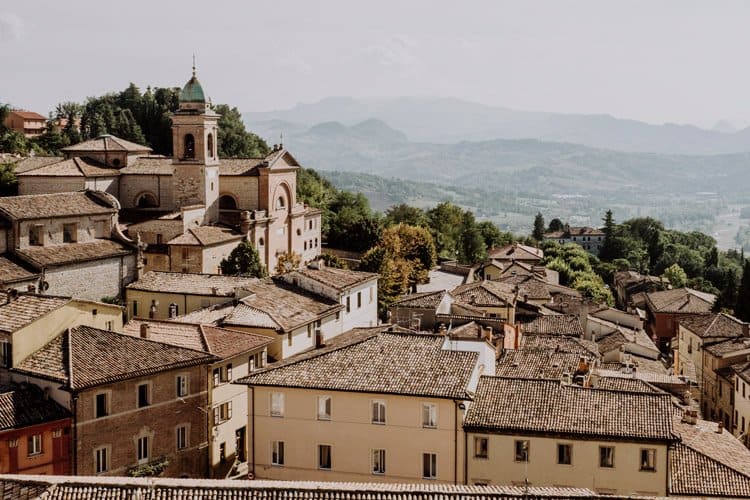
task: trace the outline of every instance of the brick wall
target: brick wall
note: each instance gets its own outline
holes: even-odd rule
[[[43,194],[78,191],[84,189],[85,183],[83,177],[53,177],[31,176],[20,176],[18,186],[19,195]]]

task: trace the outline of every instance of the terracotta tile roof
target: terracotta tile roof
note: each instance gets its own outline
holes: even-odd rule
[[[15,115],[19,117],[24,119],[35,120],[42,120],[46,122],[47,118],[36,112],[19,110],[13,110],[9,112],[11,115]]]
[[[219,304],[192,312],[184,315],[175,317],[171,321],[177,322],[218,325],[221,321],[233,311],[235,307],[234,303],[231,301],[223,304]]]
[[[737,337],[710,344],[704,344],[702,348],[706,352],[714,356],[720,357],[737,353],[738,356],[740,351],[745,351],[750,350],[750,337]]]
[[[663,313],[706,313],[710,312],[715,299],[714,295],[698,291],[688,288],[680,288],[676,289],[646,293],[646,301],[652,311]]]
[[[554,315],[538,316],[529,320],[523,319],[519,320],[523,334],[527,335],[540,334],[547,334],[573,336],[583,338],[584,332],[579,317],[573,314],[552,314]]]
[[[251,294],[241,299],[236,308],[222,321],[225,326],[254,326],[272,328],[287,332],[341,310],[345,307],[332,300],[312,293],[279,280],[269,278],[249,284],[245,287]]]
[[[750,361],[746,362],[742,362],[731,365],[732,370],[741,378],[746,382],[750,384]]]
[[[675,445],[670,449],[669,493],[679,495],[704,495],[728,497],[750,497],[750,451],[728,431],[717,432],[717,423],[699,420],[693,425],[675,419],[675,430],[681,437],[681,443]]]
[[[79,326],[70,329],[55,338],[39,350],[25,359],[15,367],[13,371],[56,381],[73,390],[78,390],[184,367],[211,363],[219,359],[215,356],[199,351],[178,347],[150,340],[84,326]]]
[[[136,153],[151,152],[150,147],[134,143],[109,134],[105,134],[96,138],[63,148],[61,150],[67,153],[90,152],[121,151],[121,152]]]
[[[536,350],[552,351],[582,355],[588,357],[599,357],[599,350],[594,342],[575,337],[557,335],[535,334],[533,335],[522,335],[520,344],[520,348],[527,351]]]
[[[645,371],[638,367],[630,373],[628,373],[622,370],[622,365],[618,363],[602,363],[599,367],[594,370],[598,376],[603,377],[634,379],[641,380],[648,383],[660,386],[685,386],[686,382],[679,376],[667,374],[665,369],[660,373]]]
[[[332,268],[327,266],[324,266],[318,269],[308,267],[289,273],[293,276],[297,274],[313,280],[338,291],[344,291],[352,287],[378,278],[379,274],[345,269]]]
[[[244,236],[240,233],[236,232],[231,228],[216,226],[199,226],[194,228],[190,228],[183,234],[174,238],[167,243],[169,245],[207,246],[209,246],[226,243],[232,241],[240,241]]]
[[[44,396],[44,392],[37,386],[29,384],[12,384],[0,386],[0,429],[4,430],[24,427],[32,425],[64,419],[70,417],[70,412],[52,399]]]
[[[477,306],[505,306],[506,304],[515,302],[515,298],[513,286],[495,281],[487,281],[485,280],[458,286],[451,291],[451,295],[458,301]]]
[[[120,173],[124,175],[173,175],[174,171],[174,166],[171,158],[155,156],[140,156],[135,159],[130,161],[128,165],[120,169]]]
[[[113,240],[99,239],[94,241],[81,243],[66,243],[61,245],[28,247],[16,251],[16,255],[26,261],[39,266],[53,266],[116,257],[135,253],[135,249]]]
[[[209,274],[148,271],[139,280],[127,285],[127,289],[156,292],[233,297],[236,289],[245,287],[258,281],[258,278],[249,277]]]
[[[545,280],[534,275],[508,275],[500,278],[496,281],[503,283],[514,285],[518,290],[519,300],[547,300],[551,298],[548,284]]]
[[[191,498],[205,500],[255,500],[265,498],[277,500],[384,500],[465,500],[475,498],[492,500],[529,499],[552,499],[599,498],[592,490],[581,488],[489,485],[485,486],[444,484],[435,482],[417,483],[374,483],[299,481],[178,479],[153,477],[143,478],[92,476],[64,476],[0,475],[0,497],[16,500],[28,500],[40,498],[47,500],[92,500],[109,499],[178,500]],[[619,500],[626,497],[607,496],[615,500]]]
[[[24,158],[15,163],[14,168],[14,172],[18,175],[48,165],[62,161],[65,158],[58,156],[36,156]]]
[[[743,336],[743,323],[738,319],[723,313],[717,314],[698,314],[680,318],[678,320],[679,324],[701,338],[717,337],[726,338],[731,338]]]
[[[420,308],[436,310],[438,306],[448,292],[444,290],[424,292],[407,295],[393,302],[390,307]]]
[[[219,176],[257,176],[258,174],[257,167],[265,163],[266,159],[264,158],[249,158],[245,159],[221,159],[219,165]]]
[[[70,298],[28,294],[21,293],[13,300],[7,303],[7,298],[0,296],[0,332],[12,333],[29,324],[50,312],[61,307],[70,301]]]
[[[241,379],[241,383],[253,385],[291,387],[377,393],[403,394],[414,396],[459,399],[468,399],[467,388],[477,360],[477,353],[442,350],[444,338],[436,335],[381,332],[355,343],[316,351],[300,358],[293,357],[283,361],[280,366],[271,365],[268,369]]]
[[[613,324],[616,328],[607,334],[595,337],[600,353],[604,354],[628,345],[633,344],[638,346],[658,353],[659,349],[645,331],[641,330],[633,330],[623,327],[619,327]]]
[[[673,433],[671,396],[667,394],[629,393],[579,387],[574,385],[566,385],[554,380],[528,379],[516,379],[482,376],[473,402],[466,415],[464,426],[469,429],[509,433],[580,435],[601,438],[652,441],[671,441],[675,437]]]
[[[33,177],[37,176],[52,177],[84,177],[88,178],[97,177],[114,177],[119,175],[119,170],[111,168],[95,160],[89,158],[73,157],[73,158],[61,161],[27,171],[19,175],[19,177]]]
[[[558,352],[551,350],[506,350],[496,362],[495,374],[499,377],[552,379],[559,381],[565,373],[573,374],[578,367],[581,355],[572,353]]]
[[[613,377],[600,377],[595,386],[597,388],[617,391],[632,392],[661,393],[665,392],[647,382],[640,379]]]
[[[272,343],[274,339],[266,336],[208,325],[182,323],[173,321],[148,320],[136,318],[128,322],[123,329],[123,334],[140,337],[142,324],[149,324],[149,339],[162,343],[190,349],[204,351],[225,359],[259,348]]]
[[[48,218],[64,216],[81,215],[113,214],[117,212],[117,208],[104,202],[89,191],[4,197],[0,197],[0,212],[5,214],[12,219],[31,219]]]
[[[488,250],[488,256],[490,259],[494,259],[502,261],[515,260],[530,260],[537,261],[542,259],[544,255],[542,250],[538,248],[520,244],[515,243],[502,247],[494,247]]]
[[[20,281],[30,280],[39,276],[39,274],[29,271],[16,262],[8,255],[0,255],[0,284],[8,284]]]

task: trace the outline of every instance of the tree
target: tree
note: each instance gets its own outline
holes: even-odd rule
[[[458,261],[464,264],[472,264],[484,261],[487,255],[487,250],[485,242],[475,220],[474,216],[470,211],[466,211],[463,217],[461,231],[459,236]]]
[[[604,224],[603,233],[604,231],[604,239],[599,254],[600,259],[608,261],[618,257],[615,251],[615,226],[612,211],[608,209],[603,220]]]
[[[13,196],[17,194],[17,185],[18,181],[15,174],[14,165],[10,163],[2,163],[0,166],[0,196]]]
[[[487,249],[504,246],[512,243],[515,239],[512,233],[502,231],[493,223],[489,221],[481,221],[477,226]]]
[[[532,236],[536,241],[542,241],[544,235],[545,229],[545,225],[543,215],[539,211],[535,217],[534,222]]]
[[[346,191],[337,191],[335,196],[328,208],[331,215],[327,229],[326,240],[331,247],[341,249],[360,252],[365,251],[377,243],[382,230],[382,224],[380,220],[370,209],[368,199],[361,193],[353,193]]]
[[[277,264],[275,270],[276,274],[282,274],[299,268],[302,259],[300,255],[292,251],[286,252],[280,255],[277,260]]]
[[[562,221],[558,218],[554,218],[549,222],[548,231],[549,232],[563,231],[565,227],[565,226]]]
[[[225,104],[220,104],[214,107],[214,111],[221,115],[218,121],[219,130],[218,135],[218,153],[220,157],[237,157],[241,158],[264,157],[270,152],[270,149],[263,139],[254,134],[247,131],[239,110],[235,107],[230,107]]]
[[[260,278],[267,276],[265,268],[255,247],[247,240],[243,241],[234,248],[227,257],[220,262],[220,266],[222,274],[231,275],[252,276]]]
[[[663,277],[667,279],[674,288],[679,288],[685,286],[687,279],[687,275],[685,271],[676,263],[664,270]]]
[[[750,260],[746,259],[743,264],[743,271],[738,290],[736,303],[734,307],[734,315],[739,319],[746,322],[750,321]]]
[[[453,259],[457,258],[458,242],[464,218],[464,211],[459,207],[449,202],[442,202],[426,212],[438,255],[444,258]]]
[[[395,205],[386,210],[384,222],[386,226],[391,226],[399,224],[406,224],[414,226],[428,226],[428,220],[425,213],[422,209],[402,203],[403,204]]]
[[[714,312],[727,312],[730,314],[734,314],[734,309],[736,306],[738,298],[738,291],[736,275],[732,272],[727,275],[726,284],[718,296],[714,304],[713,309]]]

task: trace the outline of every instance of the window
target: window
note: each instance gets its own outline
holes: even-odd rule
[[[95,418],[100,418],[109,415],[109,408],[108,393],[100,393],[95,396]]]
[[[28,456],[38,455],[42,453],[42,434],[36,434],[28,437],[28,445],[27,452]]]
[[[97,474],[109,471],[109,451],[107,447],[100,447],[95,450],[95,471]]]
[[[181,251],[182,260],[185,261],[189,260],[189,249],[187,248],[182,248]]]
[[[68,243],[72,243],[77,241],[77,225],[74,223],[70,223],[66,224],[63,224],[63,242]]]
[[[331,469],[331,445],[318,445],[318,465],[319,469],[327,470]]]
[[[32,226],[29,230],[29,245],[36,246],[44,246],[44,225],[39,224]]]
[[[219,446],[219,458],[221,463],[225,463],[226,461],[226,442],[222,442]]]
[[[351,309],[351,298],[352,297],[348,296],[346,298],[346,312],[349,313],[350,313]]]
[[[163,244],[163,235],[161,234],[157,234],[156,237],[156,244]]]
[[[284,416],[284,393],[271,393],[271,416],[280,417]]]
[[[372,303],[374,298],[374,287],[370,286],[372,287],[369,287],[369,303]]]
[[[602,446],[599,448],[600,452],[599,465],[604,468],[614,468],[614,447],[606,446]]]
[[[563,465],[572,465],[572,444],[557,444],[557,463]]]
[[[106,321],[105,326],[106,330],[109,331],[113,331],[114,327],[114,322],[110,320],[111,321]]]
[[[372,452],[372,474],[385,474],[386,468],[386,451],[383,449],[373,449]]]
[[[176,428],[176,446],[177,450],[182,450],[188,448],[188,439],[187,426],[180,426]]]
[[[689,339],[688,350],[687,348],[688,353],[692,353],[692,339],[693,338]]]
[[[362,307],[362,292],[360,291],[358,292],[357,293],[357,307],[360,308]]]
[[[656,449],[640,449],[640,471],[650,471],[652,472],[656,470]]]
[[[318,396],[318,414],[317,416],[318,420],[331,420],[331,396]]]
[[[144,436],[137,439],[137,462],[143,462],[148,461],[149,457],[149,440],[148,436]]]
[[[137,317],[138,313],[138,303],[137,301],[133,301],[132,306],[132,311],[133,317]]]
[[[485,459],[488,458],[488,437],[474,437],[474,458],[481,458]]]
[[[423,453],[423,479],[437,479],[437,454],[433,453]]]
[[[287,335],[288,346],[292,346],[293,342],[293,338],[291,330]]]
[[[249,361],[249,371],[253,371],[261,368],[265,366],[266,362],[266,351],[262,351],[254,354],[250,356]]]
[[[12,346],[10,342],[6,341],[2,341],[0,344],[0,366],[7,368],[10,368],[12,365]]]
[[[214,425],[220,424],[232,418],[232,402],[228,401],[217,406],[213,410],[214,421]]]
[[[277,203],[276,208],[279,209],[283,209],[285,206],[285,201],[283,196],[279,196],[277,200]]]
[[[177,397],[184,397],[188,395],[188,375],[178,375],[176,378],[176,393]]]
[[[216,386],[231,381],[232,375],[232,363],[226,365],[214,368],[213,373],[214,385]]]
[[[310,338],[312,337],[313,324],[311,323],[307,325],[307,337]]]
[[[284,441],[272,441],[272,445],[271,460],[272,465],[280,465],[278,466],[284,465]]]
[[[140,408],[148,406],[151,404],[150,397],[150,384],[145,383],[137,385],[137,407]]]
[[[210,132],[207,138],[207,144],[208,156],[211,158],[215,157],[214,152],[214,145],[213,136]]]
[[[193,134],[186,134],[184,138],[184,151],[183,158],[190,159],[195,158],[195,140]]]
[[[437,409],[436,405],[432,404],[422,404],[422,426],[426,428],[437,428]]]
[[[385,402],[381,401],[372,401],[372,423],[379,424],[386,424],[386,409]]]
[[[529,440],[516,440],[514,443],[514,460],[517,462],[529,462]]]

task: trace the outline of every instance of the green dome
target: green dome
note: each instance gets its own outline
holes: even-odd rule
[[[205,103],[206,101],[202,87],[194,73],[193,75],[183,88],[179,96],[179,101],[187,103]]]

